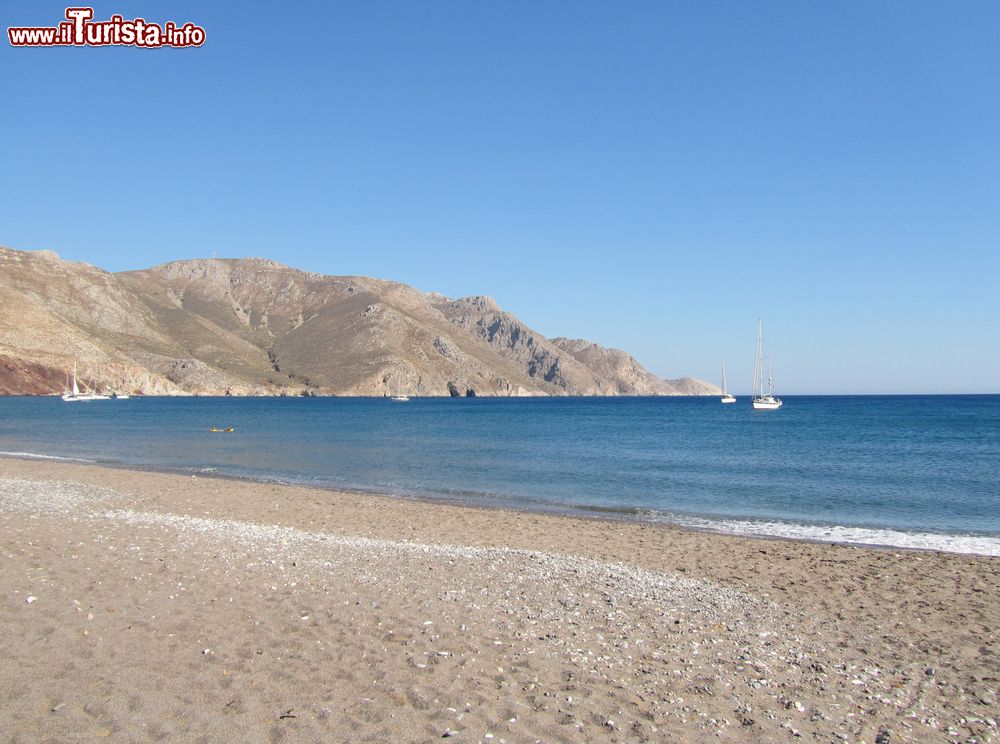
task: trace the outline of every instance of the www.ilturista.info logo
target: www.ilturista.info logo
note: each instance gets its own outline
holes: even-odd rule
[[[162,25],[139,18],[127,20],[120,15],[112,15],[109,21],[93,22],[94,10],[89,7],[68,7],[65,12],[66,21],[61,21],[57,26],[45,27],[8,27],[8,34],[11,45],[17,47],[70,46],[109,46],[116,45],[148,48],[201,46],[206,41],[205,29],[190,22],[180,25],[168,21]]]

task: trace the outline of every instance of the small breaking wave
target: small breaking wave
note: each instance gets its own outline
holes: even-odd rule
[[[27,452],[7,451],[0,451],[0,457],[6,457],[24,459],[34,459],[86,463],[97,464],[99,461],[92,459],[61,456]]]
[[[711,519],[674,515],[646,516],[653,521],[666,521],[687,527],[720,533],[856,545],[862,545],[920,550],[930,550],[973,555],[1000,556],[1000,537],[980,535],[935,533],[837,525],[814,525],[768,520]]]

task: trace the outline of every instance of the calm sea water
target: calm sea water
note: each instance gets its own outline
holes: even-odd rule
[[[555,511],[601,513],[734,532],[950,550],[1000,555],[1000,396],[788,397],[779,412],[753,412],[746,397],[729,407],[712,398],[415,399],[406,404],[380,399],[314,398],[152,398],[67,404],[56,398],[0,398],[0,452],[335,487],[417,497]],[[232,434],[210,434],[211,426],[235,426]]]

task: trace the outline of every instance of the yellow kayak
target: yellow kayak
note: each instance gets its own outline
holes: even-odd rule
[[[213,433],[230,433],[234,431],[234,427],[222,428],[213,427],[208,430]]]

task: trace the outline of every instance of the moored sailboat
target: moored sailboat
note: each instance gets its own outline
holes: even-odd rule
[[[127,390],[124,371],[122,370],[119,376],[119,383],[115,389],[111,394],[111,399],[122,400],[126,400],[131,397]]]
[[[769,367],[767,385],[767,393],[764,392],[763,367],[764,350],[762,321],[758,319],[758,328],[752,399],[753,410],[776,410],[782,406],[782,400],[773,395],[773,377],[771,372],[770,357],[767,362]]]
[[[727,391],[727,385],[725,364],[723,361],[722,366],[722,395],[720,401],[724,404],[736,403],[736,397]]]
[[[83,402],[97,400],[108,400],[110,396],[97,393],[91,391],[81,392],[79,386],[77,378],[77,365],[74,361],[72,381],[72,389],[66,389],[61,397],[64,402]]]

